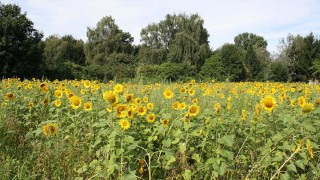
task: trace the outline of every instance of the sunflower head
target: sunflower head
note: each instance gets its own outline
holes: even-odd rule
[[[82,102],[81,98],[77,96],[72,96],[70,99],[71,105],[73,109],[77,109],[81,106]]]
[[[56,124],[46,124],[43,128],[43,132],[45,136],[53,136],[57,134],[58,130],[58,125]]]
[[[310,103],[305,103],[303,107],[302,108],[302,112],[305,113],[312,112],[310,111],[314,110],[314,105]]]
[[[107,91],[103,93],[103,99],[108,102],[112,105],[113,105],[117,104],[118,100],[118,99],[115,93],[111,91]]]
[[[275,98],[269,95],[266,96],[262,99],[260,103],[261,103],[262,107],[268,112],[272,112],[275,108],[277,104],[276,103]]]
[[[155,121],[156,117],[154,113],[151,113],[146,117],[148,122],[151,123]]]
[[[126,130],[130,128],[130,122],[126,119],[121,119],[119,122],[120,127],[124,130]]]
[[[92,103],[91,102],[88,102],[84,103],[84,110],[87,111],[91,111],[92,109]]]
[[[306,101],[305,97],[304,96],[300,96],[298,99],[298,103],[300,107],[303,107],[305,105]]]
[[[170,119],[164,119],[163,118],[162,123],[164,126],[168,126],[170,121],[168,120]]]
[[[174,95],[174,94],[171,89],[167,88],[163,93],[163,96],[167,99],[171,99]]]
[[[188,110],[188,116],[197,116],[198,115],[200,111],[200,107],[196,104],[194,104],[190,106]]]

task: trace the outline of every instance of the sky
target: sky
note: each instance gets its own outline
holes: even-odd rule
[[[21,7],[22,11],[27,13],[27,17],[34,23],[34,28],[44,33],[45,37],[52,35],[58,35],[62,36],[68,34],[72,35],[78,39],[87,40],[86,32],[88,27],[95,28],[98,22],[105,16],[112,16],[119,28],[125,32],[129,32],[134,38],[134,44],[140,44],[140,33],[141,29],[152,23],[158,23],[165,18],[166,14],[175,14],[184,13],[188,15],[197,13],[204,21],[204,26],[208,31],[210,35],[209,40],[210,47],[214,50],[226,43],[233,43],[234,37],[241,33],[246,32],[253,33],[263,37],[268,43],[267,49],[272,53],[278,52],[279,41],[283,38],[287,37],[289,33],[295,35],[299,34],[303,36],[307,35],[312,32],[319,36],[320,34],[320,0],[196,0],[94,0],[0,0],[4,4],[15,4]]]

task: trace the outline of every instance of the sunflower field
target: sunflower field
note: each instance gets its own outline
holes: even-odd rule
[[[203,179],[320,179],[320,160],[319,156],[320,134],[320,86],[301,83],[276,83],[246,82],[242,83],[210,82],[197,82],[193,80],[186,83],[157,83],[153,84],[133,83],[102,82],[85,80],[66,80],[62,81],[6,79],[2,79],[0,85],[1,104],[0,111],[0,179]]]

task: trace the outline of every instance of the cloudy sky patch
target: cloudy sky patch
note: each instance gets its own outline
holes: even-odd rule
[[[35,28],[43,32],[46,37],[53,34],[63,35],[70,34],[76,38],[86,40],[87,27],[95,27],[97,23],[102,17],[111,15],[122,30],[131,33],[135,40],[134,44],[140,44],[140,31],[149,24],[158,22],[165,19],[165,14],[172,14],[187,13],[185,14],[198,13],[204,20],[204,25],[210,35],[209,41],[212,49],[218,48],[225,43],[233,43],[234,37],[241,33],[246,32],[254,33],[264,37],[268,42],[268,50],[276,53],[280,38],[285,38],[290,33],[295,35],[297,34],[306,35],[311,32],[320,35],[320,0],[314,0],[225,0],[221,1],[215,0],[142,0],[69,0],[2,0],[1,2],[5,4],[11,3],[19,5],[23,12],[27,12],[27,17],[33,21]]]

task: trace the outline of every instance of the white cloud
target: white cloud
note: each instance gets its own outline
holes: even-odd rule
[[[3,3],[17,3],[22,9],[22,11],[27,11],[28,16],[34,23],[36,28],[43,31],[47,37],[52,34],[66,35],[71,33],[74,37],[86,40],[86,35],[87,27],[94,27],[101,18],[105,16],[110,15],[114,18],[119,27],[125,31],[130,32],[135,39],[135,44],[139,43],[141,29],[154,22],[157,23],[165,18],[165,14],[182,13],[197,13],[204,19],[205,25],[210,35],[210,44],[213,49],[217,48],[225,43],[232,43],[235,36],[243,32],[251,32],[263,36],[268,42],[270,51],[275,51],[279,40],[286,37],[289,33],[296,34],[306,34],[312,32],[320,34],[320,24],[319,20],[320,16],[320,2],[317,0],[261,0],[231,0],[219,1],[201,0],[197,1],[191,0],[161,0],[134,0],[80,0],[76,1],[66,0],[28,0],[24,1],[18,0],[3,0]]]

